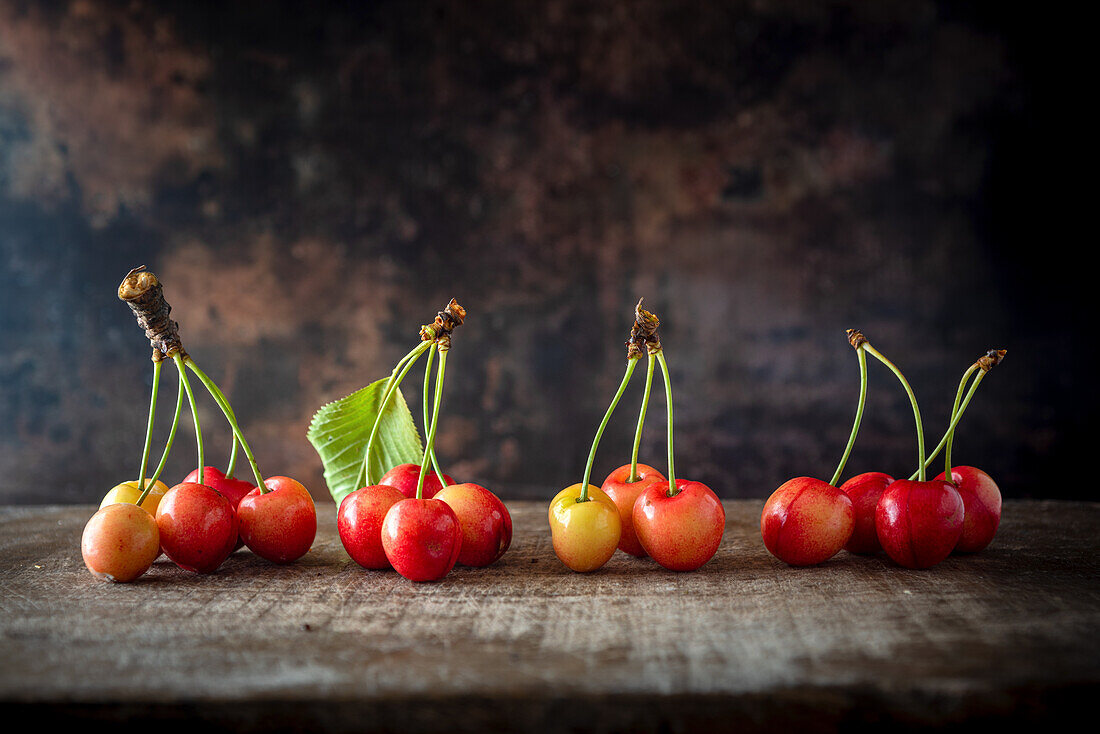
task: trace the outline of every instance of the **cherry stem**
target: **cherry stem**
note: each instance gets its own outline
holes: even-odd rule
[[[915,395],[910,385],[900,370],[896,366],[869,343],[864,343],[863,347],[891,370],[900,381],[908,396],[912,405],[917,430],[918,450],[918,474],[919,481],[925,481],[925,444],[921,416]]]
[[[666,391],[667,413],[667,440],[668,462],[669,497],[673,497],[680,493],[675,480],[673,436],[674,432],[673,415],[673,401],[671,383],[667,362],[662,350],[655,354],[661,366]]]
[[[187,395],[195,428],[196,437],[198,452],[198,475],[199,483],[204,482],[204,450],[200,424],[196,403],[192,389],[186,375],[185,364],[178,350],[173,352],[172,356],[183,382],[183,385]]]
[[[638,459],[645,418],[650,397],[656,359],[651,353],[648,358],[646,381],[634,440],[630,475],[627,480],[627,484],[639,481],[638,470]]]
[[[829,484],[835,487],[840,478],[856,441],[864,411],[867,393],[868,381],[866,355],[862,343],[856,350],[859,362],[860,372],[860,394],[855,418],[849,440],[839,464]]]
[[[429,348],[425,369],[423,392],[423,403],[424,425],[425,435],[429,430],[429,421],[431,417],[429,414],[429,409],[431,374],[431,368],[434,358],[435,351]],[[440,467],[433,444],[430,453],[431,463],[441,484],[443,483],[443,473]]]
[[[193,371],[203,384],[224,414],[234,434],[239,441],[252,470],[261,494],[265,494],[271,491],[266,485],[253,453],[238,424],[232,409],[228,401],[220,389],[191,358],[186,357],[186,366]],[[204,476],[200,471],[200,475],[204,480]],[[184,360],[180,360],[181,365]]]
[[[422,353],[431,346],[431,342],[421,342],[398,362],[391,373],[364,451],[363,463],[356,477],[356,486],[373,486],[369,463],[372,448],[379,429],[381,420],[391,397],[400,385],[405,376]]]
[[[415,498],[418,500],[423,499],[423,489],[428,463],[434,443],[438,422],[440,405],[444,380],[446,362],[448,350],[440,350],[438,370],[435,383],[435,392],[432,413],[431,426],[428,433],[417,483]]]
[[[140,495],[138,500],[135,504],[140,505],[145,499],[151,491],[166,465],[167,460],[174,441],[182,411],[184,391],[182,375],[178,380],[177,389],[177,399],[172,426],[164,449],[159,463],[148,484]]]
[[[146,473],[148,466],[148,459],[151,446],[156,406],[162,367],[162,360],[158,360],[153,363],[153,377],[149,411],[146,436],[141,460],[138,483],[139,494],[144,493],[145,487]]]
[[[925,465],[926,467],[932,463],[938,455],[940,451],[949,445],[949,441],[953,439],[953,434],[976,391],[986,373],[982,370],[974,379],[966,396],[962,401],[957,410],[953,411],[953,416],[947,430],[940,442],[931,454],[926,458]],[[918,475],[915,472],[910,478],[911,480]],[[964,385],[965,380],[970,374],[964,375]]]
[[[238,454],[238,448],[239,442],[238,442],[235,434],[233,434],[232,439],[233,440],[231,452],[225,474],[226,478],[233,478]]]
[[[600,424],[593,441],[587,461],[581,486],[581,493],[577,500],[582,503],[588,501],[588,493],[589,483],[597,449],[603,433],[608,422],[622,396],[637,365],[638,357],[628,359],[626,370],[620,385]]]

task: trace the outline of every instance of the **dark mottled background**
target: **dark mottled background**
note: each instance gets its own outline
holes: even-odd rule
[[[1089,269],[1061,255],[1070,178],[1056,170],[1083,152],[1061,121],[1081,117],[1057,83],[1071,71],[1065,22],[991,2],[379,2],[354,9],[260,3],[0,2],[0,502],[90,502],[137,471],[150,377],[147,346],[114,289],[129,267],[145,263],[162,278],[189,351],[226,387],[266,472],[294,475],[324,496],[320,465],[304,435],[315,408],[385,374],[451,295],[470,310],[452,353],[438,447],[449,474],[482,483],[508,498],[541,497],[579,480],[591,436],[620,378],[632,305],[641,296],[660,314],[676,391],[677,467],[726,496],[763,497],[789,476],[830,476],[848,434],[857,393],[857,363],[843,330],[857,325],[906,371],[923,403],[930,443],[939,438],[962,369],[989,347],[1007,347],[1010,356],[985,382],[965,420],[956,459],[988,469],[1008,496],[1090,497],[1085,443],[1094,408]],[[869,411],[848,471],[908,472],[916,462],[911,411],[893,376],[872,362]],[[605,438],[596,478],[628,458],[640,379]],[[657,395],[643,459],[664,466],[664,397]],[[183,431],[167,479],[180,478],[194,460],[192,437]],[[209,401],[201,412],[219,458],[228,437]],[[418,403],[418,379],[407,382],[410,402]]]

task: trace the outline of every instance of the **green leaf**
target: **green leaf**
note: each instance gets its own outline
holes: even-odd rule
[[[356,484],[364,453],[389,378],[383,378],[339,400],[324,405],[313,417],[307,436],[321,458],[326,484],[337,505],[349,494],[359,488]],[[404,463],[421,463],[423,447],[412,416],[399,387],[391,397],[382,417],[372,450],[371,461],[371,474],[376,481],[393,466]]]

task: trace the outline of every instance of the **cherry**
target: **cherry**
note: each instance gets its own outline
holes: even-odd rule
[[[766,548],[779,559],[793,566],[815,565],[826,561],[838,552],[851,538],[855,525],[855,515],[852,501],[846,493],[821,480],[809,477],[799,477],[787,481],[774,492],[765,504],[761,517],[761,532]]]
[[[203,474],[203,481],[198,482],[198,470],[194,469],[185,477],[184,482],[191,482],[204,484],[216,490],[230,501],[231,505],[236,509],[244,497],[255,488],[254,484],[242,479],[226,477],[217,467],[205,466]]]
[[[964,508],[963,499],[954,486],[943,480],[920,481],[898,480],[887,487],[878,504],[876,511],[876,528],[881,545],[892,560],[906,568],[921,569],[930,567],[945,559],[957,545],[963,529]]]
[[[465,483],[446,486],[434,497],[449,505],[458,518],[462,533],[461,551],[457,563],[471,567],[485,567],[497,561],[509,547],[512,537],[512,522],[510,514],[502,501],[486,488],[472,483]]]
[[[401,491],[405,497],[415,497],[421,469],[419,465],[408,463],[398,465],[389,470],[379,481],[379,485],[386,485],[394,487]],[[443,474],[443,483],[441,483],[437,474],[433,471],[427,473],[424,480],[423,497],[432,498],[444,487],[456,483],[450,476]]]
[[[359,489],[346,496],[338,509],[337,524],[340,537],[345,549],[354,561],[365,568],[374,570],[389,569],[391,565],[383,548],[381,534],[384,518],[391,507],[407,497],[395,488],[387,485],[375,485]]]
[[[633,521],[633,512],[636,499],[649,487],[664,482],[667,487],[667,479],[657,470],[645,464],[637,464],[637,480],[633,482],[628,481],[632,470],[632,464],[626,464],[611,472],[601,485],[601,489],[616,505],[619,511],[622,529],[618,548],[631,555],[642,558],[647,555],[635,531]]]
[[[447,575],[454,566],[460,554],[463,536],[458,517],[448,504],[438,499],[405,498],[393,505],[385,515],[381,533],[383,549],[388,560],[395,570],[410,581],[436,581]]]
[[[160,552],[160,542],[157,522],[146,510],[134,504],[122,502],[101,507],[90,519],[83,530],[81,545],[82,556],[88,570],[99,579],[117,582],[130,582],[144,574],[150,567]]]
[[[574,484],[560,491],[550,503],[549,516],[554,551],[560,560],[573,571],[588,572],[602,567],[613,555],[620,541],[622,524],[619,509],[615,502],[594,485],[588,485],[587,498],[581,500],[581,484]]]
[[[989,545],[994,538],[1000,522],[1002,501],[1001,494],[997,485],[989,475],[980,469],[968,466],[957,466],[952,468],[952,482],[961,496],[964,507],[963,530],[953,551],[961,553],[972,553],[980,551]],[[936,479],[942,481],[946,476],[942,472]]]
[[[303,556],[310,548],[315,538],[317,525],[315,505],[309,491],[300,483],[283,475],[266,478],[264,484],[268,491],[263,491],[257,487],[242,499],[237,509],[240,525],[240,536],[252,551],[263,558],[279,564],[289,563]]]
[[[210,573],[217,569],[234,549],[238,534],[238,517],[226,498],[211,488],[201,484],[184,482],[173,487],[162,498],[157,511],[156,520],[160,534],[160,542],[165,554],[181,568],[200,573]]]
[[[121,482],[110,490],[101,501],[100,508],[117,503],[123,503],[136,504],[141,495],[138,480]],[[140,506],[148,512],[151,516],[155,516],[156,510],[163,495],[168,491],[168,487],[162,481],[156,480]],[[148,477],[145,484],[148,486]]]
[[[896,480],[883,472],[867,472],[855,476],[843,483],[840,488],[852,501],[854,513],[854,528],[849,540],[843,547],[850,552],[858,554],[873,554],[881,549],[875,525],[875,514],[878,503],[887,486]]]
[[[676,494],[670,494],[668,482],[651,484],[638,498],[633,508],[633,524],[643,548],[658,563],[668,569],[678,571],[693,571],[709,561],[721,543],[725,525],[725,512],[717,495],[703,483],[678,478]]]

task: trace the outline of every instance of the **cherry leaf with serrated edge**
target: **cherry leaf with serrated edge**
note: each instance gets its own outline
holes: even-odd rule
[[[326,485],[337,505],[350,493],[360,488],[355,483],[361,467],[364,453],[389,378],[383,378],[345,397],[322,406],[312,418],[307,437],[321,458]],[[399,387],[391,397],[382,417],[371,453],[371,475],[376,481],[390,468],[403,463],[419,464],[422,458],[423,446],[412,416]]]

